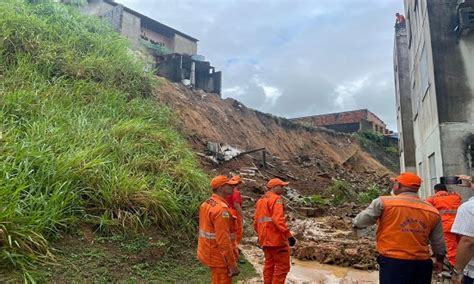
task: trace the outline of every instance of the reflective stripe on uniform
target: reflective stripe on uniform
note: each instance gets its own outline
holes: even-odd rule
[[[450,214],[457,214],[457,209],[441,209],[443,210],[439,210],[439,212],[441,215]]]
[[[211,240],[215,240],[216,238],[216,234],[211,232],[208,232],[200,230],[199,232],[199,236],[203,237],[203,238]],[[233,240],[237,239],[236,238],[236,234],[234,233],[230,233],[230,238]]]
[[[216,234],[211,232],[207,232],[202,230],[199,230],[199,236],[204,238],[207,239],[212,239],[210,240],[214,239],[215,241],[216,237]]]
[[[258,223],[271,222],[273,221],[271,217],[261,217],[257,219],[257,221]]]

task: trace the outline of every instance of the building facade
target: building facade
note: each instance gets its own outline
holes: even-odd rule
[[[88,4],[81,8],[85,14],[98,17],[110,23],[115,30],[129,39],[132,44],[138,47],[141,42],[152,44],[163,48],[171,53],[175,53],[191,55],[197,54],[197,44],[198,40],[190,36],[161,23],[144,15],[122,5],[111,0],[88,0]]]
[[[395,26],[394,55],[394,78],[396,98],[396,103],[397,125],[399,138],[398,140],[400,164],[400,172],[416,172],[415,145],[414,141],[412,111],[412,104],[410,88],[409,65],[408,47],[407,36],[407,31],[404,25]]]
[[[221,95],[222,83],[222,72],[216,72],[215,67],[211,66],[210,62],[204,60],[204,56],[197,55],[197,44],[198,40],[190,36],[146,16],[140,13],[111,0],[88,0],[86,5],[82,8],[82,12],[87,15],[99,17],[110,24],[114,30],[120,33],[129,40],[135,49],[146,50],[152,57],[152,61],[148,69],[156,69],[158,76],[164,77],[174,82],[179,82],[192,87]]]
[[[406,30],[408,57],[408,71],[399,69],[395,73],[407,72],[410,82],[409,87],[399,84],[400,93],[408,92],[411,94],[412,106],[413,135],[415,143],[416,171],[423,179],[421,193],[423,197],[433,194],[433,186],[440,181],[440,177],[461,174],[473,175],[474,131],[474,0],[405,0]],[[465,198],[473,194],[468,190],[453,186],[453,190],[459,191]],[[408,132],[403,123],[402,117],[401,132]],[[394,77],[404,77],[403,73]]]
[[[313,126],[319,127],[323,127],[334,130],[338,132],[351,133],[362,131],[372,131],[384,134],[390,134],[390,132],[387,128],[385,123],[373,113],[366,109],[319,115],[317,115],[291,119],[294,121]]]

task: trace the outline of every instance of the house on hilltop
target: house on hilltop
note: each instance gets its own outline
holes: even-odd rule
[[[87,5],[81,8],[82,12],[87,15],[96,16],[109,23],[115,31],[120,33],[127,38],[135,49],[141,49],[145,48],[155,59],[157,68],[157,75],[164,77],[174,82],[180,82],[198,89],[219,94],[221,93],[222,76],[222,72],[216,72],[215,68],[201,55],[197,54],[197,47],[198,39],[166,25],[116,2],[111,0],[87,0]]]
[[[388,130],[385,123],[373,113],[366,109],[357,110],[344,112],[316,115],[290,119],[294,121],[318,127],[323,127],[334,130],[338,132],[351,133],[367,131],[372,131],[384,134],[391,134],[392,132]]]

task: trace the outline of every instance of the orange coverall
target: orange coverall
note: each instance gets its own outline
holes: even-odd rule
[[[443,191],[439,191],[433,196],[429,197],[426,201],[432,204],[439,212],[441,216],[444,235],[445,240],[447,248],[447,256],[450,263],[454,266],[456,256],[457,246],[459,239],[458,235],[451,233],[451,228],[454,222],[457,212],[457,210],[461,204],[462,200],[459,194],[452,192]]]
[[[254,228],[257,233],[260,246],[262,246],[265,254],[264,277],[264,283],[273,284],[283,284],[290,269],[290,254],[288,238],[292,236],[286,224],[284,205],[281,196],[273,192],[269,191],[261,198],[257,202],[254,220]]]
[[[232,232],[234,220],[225,200],[214,193],[208,200],[201,205],[199,212],[199,234],[197,256],[201,263],[211,268],[211,280],[212,284],[228,284],[232,283],[232,277],[228,276],[229,268],[237,266],[237,256],[235,246],[235,233]]]

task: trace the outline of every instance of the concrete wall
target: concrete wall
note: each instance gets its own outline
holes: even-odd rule
[[[442,160],[438,118],[438,111],[436,107],[436,98],[431,45],[428,12],[426,0],[405,0],[405,14],[407,18],[407,35],[409,62],[410,90],[412,101],[412,110],[417,172],[423,179],[423,183],[420,192],[424,198],[432,194],[430,171],[435,171],[438,175],[437,180],[442,174]],[[429,159],[430,155],[434,155],[435,163],[434,162],[435,169],[431,169]],[[425,68],[421,67],[423,61],[425,64]],[[426,79],[424,83],[421,82],[424,77]],[[418,4],[415,10],[415,3],[419,3]]]
[[[402,28],[395,31],[394,52],[394,75],[396,102],[397,124],[399,136],[399,146],[400,168],[400,172],[408,172],[406,171],[416,172],[416,166],[415,147],[413,126],[412,105],[409,71],[409,60],[407,36],[406,29]]]
[[[183,37],[178,34],[174,34],[174,52],[179,53],[187,54],[189,55],[193,55],[197,54],[197,42],[188,39]]]
[[[114,6],[104,2],[100,0],[93,0],[88,2],[90,3],[81,7],[81,11],[85,14],[91,16],[99,16],[103,14],[113,8]]]
[[[144,36],[149,39],[157,43],[162,45],[174,53],[179,53],[191,55],[197,54],[197,42],[188,39],[178,34],[174,34],[172,37],[168,37],[141,26],[141,19],[136,15],[123,11],[121,19],[121,25],[118,31],[122,33],[135,47],[138,47],[140,43],[140,39]],[[101,16],[115,8],[116,6],[107,3],[102,0],[89,0],[89,4],[81,8],[82,12],[88,15],[95,16]]]
[[[338,132],[348,133],[352,133],[357,132],[360,130],[360,123],[347,123],[343,124],[339,124],[323,126],[326,128],[331,129]]]
[[[141,31],[141,35],[155,42],[172,51],[174,51],[174,39],[157,33],[151,30],[142,27]]]
[[[125,11],[123,13],[122,24],[122,28],[121,33],[130,40],[131,43],[136,46],[139,46],[140,39],[141,23],[141,19],[138,17]]]
[[[117,31],[130,40],[131,43],[136,47],[140,46],[139,45],[140,32],[141,22],[140,18],[136,16],[125,11],[122,11],[122,15],[120,23],[120,27]],[[82,12],[87,15],[100,17],[114,9],[118,8],[117,7],[107,3],[100,0],[89,1],[89,5],[84,5],[81,9]]]
[[[457,11],[457,0],[405,0],[405,8],[408,22],[409,68],[412,98],[417,168],[424,181],[422,195],[426,196],[432,193],[430,178],[430,172],[436,172],[436,179],[439,183],[439,177],[464,173],[473,175],[469,166],[467,154],[467,145],[471,143],[474,130],[473,104],[474,66],[472,58],[474,45],[472,34],[460,37],[455,31],[458,22]],[[466,198],[473,193],[462,189]],[[430,167],[429,157],[434,154],[434,161]]]
[[[474,37],[473,33],[461,36],[453,31],[458,23],[457,1],[444,1],[436,0],[428,4],[429,18],[438,19],[430,24],[431,33],[436,90],[437,106],[439,114],[441,149],[443,157],[443,175],[449,176],[464,173],[474,175],[470,167],[467,153],[468,145],[474,143],[474,101],[473,97],[474,91],[474,65],[473,61],[474,49]],[[466,197],[472,196],[472,192],[460,189],[456,189]]]

